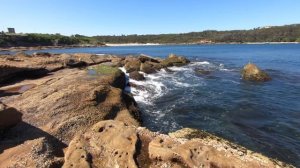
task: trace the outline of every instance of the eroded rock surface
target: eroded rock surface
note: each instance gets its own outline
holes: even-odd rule
[[[36,79],[26,79],[7,86],[0,87],[0,116],[0,126],[6,129],[0,134],[0,167],[61,167],[63,163],[63,150],[69,143],[76,133],[83,132],[97,122],[108,119],[113,119],[121,121],[129,125],[139,125],[140,116],[139,110],[133,98],[129,95],[123,92],[125,85],[125,74],[117,68],[112,67],[108,69],[101,64],[95,69],[108,70],[111,72],[101,71],[93,75],[89,74],[89,70],[85,68],[81,69],[70,69],[68,68],[53,72],[51,72],[46,76]],[[111,62],[116,64],[120,59],[112,59]],[[61,55],[58,57],[70,57],[67,55]],[[12,113],[16,112],[17,116]],[[17,76],[20,74],[13,74]]]
[[[136,152],[136,145],[138,137],[134,127],[126,126],[126,124],[121,122],[115,122],[109,121],[107,122],[101,122],[94,125],[90,130],[83,134],[76,136],[71,142],[67,151],[65,155],[65,163],[63,167],[67,168],[72,167],[76,167],[80,168],[87,167],[120,167],[137,168],[137,165],[135,163],[134,156]]]
[[[119,60],[120,58],[114,56],[108,55],[100,56],[89,54],[59,54],[41,53],[37,53],[32,55],[28,55],[24,53],[18,53],[14,56],[9,55],[7,56],[4,55],[0,56],[0,84],[7,83],[17,77],[24,79],[25,78],[36,78],[61,69],[66,68],[83,67],[89,65],[99,64],[105,62],[111,62],[115,60],[115,59]]]
[[[207,136],[194,138],[190,140],[182,138],[171,137],[166,135],[151,132],[145,128],[131,126],[118,121],[106,120],[96,124],[84,134],[77,135],[71,142],[65,156],[64,168],[73,167],[127,167],[131,168],[140,167],[192,167],[190,168],[199,167],[263,167],[267,168],[276,167],[285,167],[283,163],[273,161],[261,155],[245,149],[237,147],[232,147],[229,142],[215,139],[208,134]]]

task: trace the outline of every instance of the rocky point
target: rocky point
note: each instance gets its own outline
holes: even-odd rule
[[[67,167],[129,167],[232,167],[288,167],[291,166],[268,158],[259,154],[233,144],[227,141],[209,134],[192,130],[183,130],[167,135],[156,133],[142,127],[141,113],[132,95],[124,91],[127,76],[118,68],[124,66],[127,72],[140,79],[144,79],[141,72],[147,73],[155,73],[170,66],[182,66],[188,64],[189,60],[181,56],[171,55],[165,59],[154,58],[143,55],[136,57],[132,56],[122,57],[111,55],[75,54],[61,54],[39,53],[28,55],[24,53],[19,53],[14,56],[4,55],[0,56],[0,128],[1,132],[0,141],[0,167],[35,167],[40,168]]]

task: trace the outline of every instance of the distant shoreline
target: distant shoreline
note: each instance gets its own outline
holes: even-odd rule
[[[228,43],[110,43],[106,44],[107,47],[124,46],[149,46],[166,45],[210,45],[227,44],[300,44],[300,42],[247,42],[243,43],[235,42],[232,42]]]
[[[0,48],[0,52],[20,52],[25,51],[40,50],[59,49],[79,48],[83,48],[102,47],[120,47],[125,46],[123,47],[146,46],[155,46],[174,45],[218,45],[227,44],[231,45],[238,44],[251,45],[255,45],[262,44],[260,45],[271,44],[300,44],[300,42],[248,42],[244,43],[233,42],[229,43],[108,43],[104,45],[81,45],[61,46],[44,46],[24,47],[21,46],[19,47]]]

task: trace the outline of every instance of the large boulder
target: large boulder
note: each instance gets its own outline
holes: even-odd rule
[[[129,73],[135,71],[140,71],[141,61],[137,59],[138,60],[133,60],[126,63],[124,69],[125,67],[126,72]]]
[[[138,72],[139,71],[134,71],[130,73],[129,72],[129,77],[132,79],[140,81],[142,80],[146,80],[145,79],[144,75]]]
[[[147,61],[150,62],[156,63],[160,63],[159,60],[156,59],[146,55],[141,54],[143,55],[141,55],[138,57],[141,62],[143,63]]]
[[[186,65],[191,62],[186,58],[181,56],[178,56],[174,54],[171,54],[167,57],[169,58],[167,58],[161,62],[161,64],[168,67],[171,66],[181,66]]]
[[[156,73],[157,72],[153,66],[153,65],[147,62],[143,63],[142,63],[140,67],[140,71],[145,72],[143,73],[149,74]]]
[[[271,78],[267,73],[263,71],[254,64],[250,63],[248,63],[248,64],[244,66],[241,72],[242,76],[242,77],[244,80],[253,81],[267,81],[271,80]]]
[[[208,75],[212,72],[210,71],[205,69],[199,68],[197,68],[193,71],[195,71],[196,75]]]

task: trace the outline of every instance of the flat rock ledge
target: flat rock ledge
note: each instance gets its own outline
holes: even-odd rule
[[[139,109],[133,97],[123,91],[126,83],[126,76],[118,67],[128,67],[127,71],[142,71],[146,73],[153,73],[169,66],[180,66],[188,64],[189,60],[180,56],[171,55],[165,59],[157,59],[142,55],[138,57],[120,57],[112,55],[74,54],[61,54],[39,53],[31,55],[19,53],[14,56],[0,56],[0,167],[29,167],[42,168],[73,167],[83,168],[88,167],[164,167],[267,167],[289,167],[291,166],[268,158],[225,141],[193,131],[184,130],[168,135],[152,132],[140,126],[142,125]]]
[[[205,167],[260,167],[271,168],[288,166],[283,163],[272,160],[259,154],[237,146],[219,138],[215,140],[215,137],[208,135],[201,137],[193,138],[189,140],[184,138],[176,138],[176,133],[171,136],[156,133],[152,132],[145,128],[132,126],[126,124],[122,122],[109,120],[99,122],[93,126],[83,134],[77,134],[74,139],[70,142],[68,149],[66,150],[64,168],[68,168],[73,167],[77,168],[90,167],[125,167],[129,168],[146,167],[156,168],[161,167],[188,167],[192,168]]]

